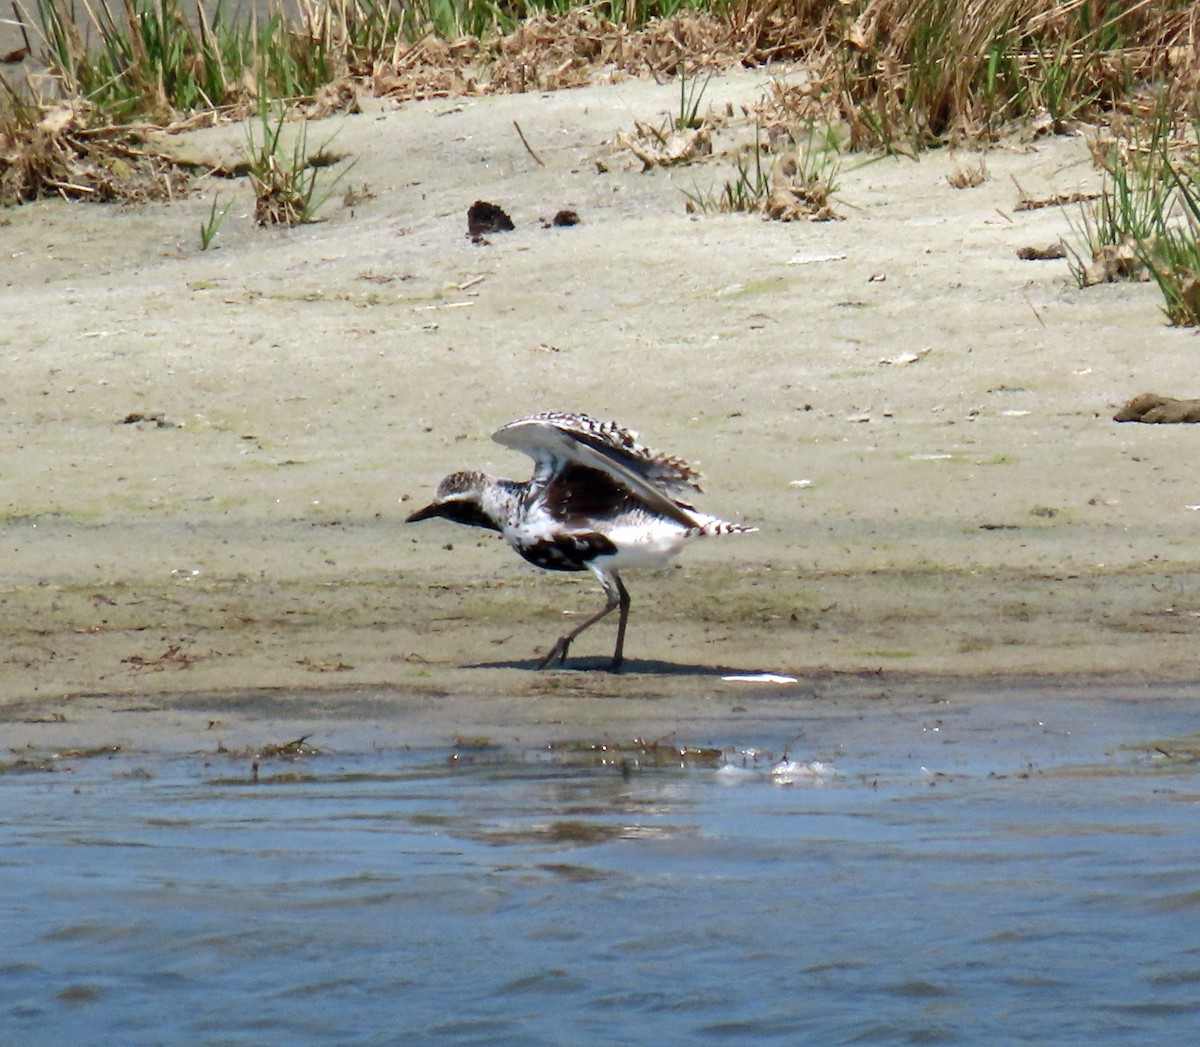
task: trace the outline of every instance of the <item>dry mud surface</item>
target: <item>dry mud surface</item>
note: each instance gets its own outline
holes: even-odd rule
[[[366,113],[312,124],[308,139],[357,157],[347,181],[374,194],[346,207],[339,188],[321,223],[289,231],[255,229],[247,183],[214,180],[203,196],[128,210],[44,202],[5,213],[0,458],[3,567],[0,577],[0,715],[14,744],[47,719],[102,733],[114,709],[140,709],[145,730],[253,715],[379,717],[415,734],[670,730],[696,718],[750,715],[825,693],[868,702],[882,694],[937,695],[950,686],[997,694],[1034,679],[1086,695],[1083,676],[1130,688],[1195,679],[1200,586],[1195,426],[1116,425],[1112,413],[1134,394],[1196,395],[1196,335],[1165,326],[1152,284],[1075,288],[1064,261],[1020,261],[1016,251],[1068,235],[1073,209],[1014,210],[1019,199],[1094,189],[1098,180],[1081,139],[1017,140],[986,154],[989,182],[958,191],[945,176],[979,157],[947,150],[914,160],[846,158],[836,205],[845,221],[813,224],[686,214],[683,190],[720,188],[729,158],[647,173],[612,138],[677,106],[677,86],[629,82],[553,94],[368,105]],[[522,563],[492,536],[443,524],[401,525],[444,473],[464,466],[524,477],[529,463],[489,442],[492,430],[519,415],[550,408],[581,410],[639,428],[646,442],[699,463],[707,478],[705,510],[760,526],[760,533],[697,544],[659,575],[634,575],[628,672],[532,671],[570,612],[590,611],[601,598],[589,576],[549,576]],[[502,205],[518,226],[481,247],[465,238],[467,207],[479,197]],[[707,98],[719,113],[760,97],[768,75],[739,73],[712,81]],[[194,158],[232,157],[246,140],[237,127],[195,134],[171,144]],[[216,194],[237,201],[212,250],[200,251],[198,231]],[[585,634],[573,665],[595,671],[611,651],[611,626]],[[725,682],[722,675],[765,670],[798,677],[795,687]],[[716,136],[718,153],[750,130],[738,119]],[[542,226],[561,207],[580,213],[576,228]]]

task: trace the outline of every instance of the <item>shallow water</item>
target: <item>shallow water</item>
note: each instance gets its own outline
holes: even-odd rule
[[[58,761],[56,771],[0,775],[0,1042],[34,1044],[385,1044],[942,1043],[1133,1044],[1194,1042],[1200,1033],[1200,783],[1190,751],[1149,744],[1194,725],[1195,708],[1118,706],[1099,711],[1081,705],[1024,709],[1005,720],[967,712],[896,717],[882,745],[878,723],[845,722],[823,740],[794,742],[790,777],[771,774],[782,754],[746,750],[780,738],[731,739],[723,756],[679,763],[627,752],[623,764],[576,745],[552,752],[492,748],[320,754],[292,762],[263,760],[255,782],[247,759],[218,756],[111,755]]]

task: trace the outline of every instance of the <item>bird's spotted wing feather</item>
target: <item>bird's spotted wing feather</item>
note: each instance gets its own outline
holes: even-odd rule
[[[649,509],[688,527],[695,527],[696,521],[668,492],[685,488],[698,491],[698,474],[686,463],[647,448],[637,442],[636,434],[610,422],[599,422],[584,415],[548,412],[510,423],[493,434],[496,442],[527,454],[535,460],[535,480],[545,484],[566,465],[574,464],[603,472],[625,486]]]
[[[637,432],[610,421],[600,421],[583,414],[563,412],[544,412],[504,426],[500,433],[510,430],[518,431],[534,427],[551,426],[584,444],[619,461],[668,493],[701,492],[699,472],[682,459],[666,454],[641,443]]]

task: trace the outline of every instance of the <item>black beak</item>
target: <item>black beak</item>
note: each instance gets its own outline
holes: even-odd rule
[[[412,523],[438,517],[445,515],[445,503],[441,502],[434,502],[419,510],[413,513],[406,518],[405,523]]]
[[[408,516],[404,522],[411,523],[434,518],[445,518],[452,522],[497,531],[501,530],[497,524],[487,516],[475,501],[451,497],[441,501],[434,502]]]

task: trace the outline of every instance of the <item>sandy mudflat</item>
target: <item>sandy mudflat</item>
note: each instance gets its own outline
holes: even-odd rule
[[[678,97],[675,86],[630,82],[552,94],[394,104],[369,100],[365,114],[312,124],[309,139],[358,157],[348,181],[375,194],[351,208],[331,199],[323,223],[287,232],[255,229],[247,183],[215,181],[206,195],[136,209],[43,203],[5,212],[0,442],[3,567],[0,577],[0,711],[10,740],[67,728],[24,722],[58,716],[96,738],[122,707],[189,730],[251,714],[384,720],[423,736],[482,730],[628,733],[812,701],[814,691],[867,703],[882,694],[939,695],[949,686],[999,693],[1032,678],[1084,695],[1083,676],[1134,689],[1195,679],[1200,582],[1196,427],[1114,424],[1115,407],[1141,391],[1197,396],[1197,335],[1165,326],[1152,284],[1076,289],[1063,261],[1021,262],[1015,252],[1070,232],[1062,208],[1015,212],[1020,192],[1039,198],[1099,184],[1082,140],[1013,141],[986,154],[989,182],[957,191],[944,176],[979,157],[949,150],[912,160],[846,158],[834,223],[793,224],[685,213],[683,189],[720,187],[729,159],[650,173],[610,143],[637,118],[657,123]],[[582,410],[638,427],[647,442],[700,463],[708,481],[704,509],[760,526],[759,534],[699,544],[659,576],[634,576],[628,673],[531,671],[565,619],[600,601],[590,579],[537,573],[490,536],[435,523],[405,529],[401,521],[446,471],[475,466],[523,476],[527,462],[489,442],[492,430],[514,417],[549,408]],[[478,197],[503,205],[518,227],[480,247],[465,238],[465,208]],[[767,75],[739,73],[712,82],[708,96],[717,111],[758,98]],[[195,157],[236,153],[244,132],[230,127],[173,143]],[[197,232],[215,193],[238,200],[213,249],[202,253]],[[795,689],[722,682],[721,675],[760,669],[797,676]],[[612,629],[601,625],[577,646],[586,669],[611,651]],[[576,228],[542,227],[560,207],[581,214]],[[750,132],[738,119],[717,137],[718,151]],[[515,120],[544,167],[521,145]]]

